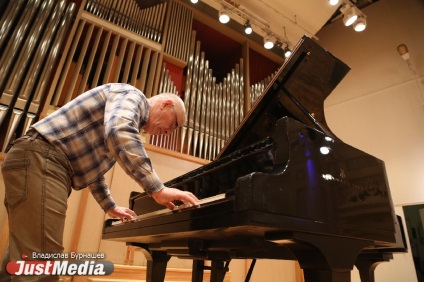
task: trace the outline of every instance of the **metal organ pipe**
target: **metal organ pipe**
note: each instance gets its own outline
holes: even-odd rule
[[[88,89],[110,82],[122,82],[132,84],[150,97],[157,92],[166,92],[178,94],[175,84],[166,67],[164,56],[158,48],[128,34],[128,30],[155,42],[160,42],[163,38],[163,33],[167,3],[163,3],[142,9],[135,0],[88,0],[75,25],[73,34],[68,43],[53,83],[48,85],[60,51],[63,47],[75,10],[75,4],[69,4],[64,13],[64,0],[28,0],[17,0],[8,6],[8,13],[3,16],[0,28],[0,48],[4,49],[3,55],[0,59],[0,84],[2,93],[7,84],[13,99],[27,100],[26,108],[30,107],[24,128],[28,127],[39,112],[40,103],[49,90],[51,108],[56,109]],[[187,63],[184,96],[187,118],[181,129],[167,136],[161,137],[151,137],[151,143],[168,149],[175,150],[201,158],[213,160],[243,119],[244,91],[244,63],[242,58],[220,82],[214,77],[205,53],[201,49],[201,42],[196,40],[196,31],[192,30],[193,12],[186,6],[174,1],[169,19],[166,42],[163,43],[163,52],[172,57]],[[12,33],[14,40],[5,45],[6,27],[17,21],[16,14],[23,9],[18,26]],[[27,34],[33,22],[37,23],[33,27],[33,37],[40,39],[26,42],[23,34]],[[23,57],[31,57],[37,44],[42,46],[32,62],[24,61]],[[44,28],[49,33],[57,32],[57,38],[54,39],[39,35]],[[14,61],[19,58],[19,65],[25,66],[25,71],[16,67],[12,70]],[[0,113],[0,122],[7,112],[12,111],[7,104],[5,110]],[[261,93],[260,86],[252,86],[251,93]],[[107,20],[117,25],[112,28],[103,23],[101,19]],[[56,3],[54,13],[50,13],[48,9],[52,9],[52,3]],[[18,82],[17,77],[26,77],[26,81]],[[19,85],[24,92],[18,94]],[[25,50],[20,56],[18,50]],[[32,74],[24,74],[28,69]],[[46,7],[37,12],[39,7]],[[46,45],[53,45],[48,50]],[[35,96],[30,102],[31,95]]]
[[[2,17],[0,36],[0,44],[3,52],[0,61],[1,84],[0,115],[0,122],[5,130],[0,141],[1,149],[5,153],[11,140],[26,131],[38,112],[40,101],[46,92],[46,85],[49,81],[54,66],[55,68],[58,49],[64,42],[63,33],[70,25],[75,9],[75,4],[71,3],[67,5],[65,0],[56,0],[40,1],[36,0],[24,1],[10,1],[7,8],[8,14]],[[3,41],[6,37],[5,27],[10,26],[14,22],[9,41]]]

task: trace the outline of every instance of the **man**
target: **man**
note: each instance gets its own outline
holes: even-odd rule
[[[22,254],[63,252],[62,240],[67,206],[67,200],[72,188],[78,190],[88,187],[90,191],[103,210],[112,218],[131,219],[137,215],[130,209],[117,206],[110,194],[109,188],[105,181],[104,175],[117,161],[128,174],[158,203],[170,209],[174,208],[172,201],[178,200],[195,205],[197,198],[191,193],[173,188],[165,187],[153,169],[140,138],[140,130],[153,135],[168,134],[182,125],[185,119],[184,102],[175,94],[160,94],[148,99],[136,88],[127,84],[113,83],[100,86],[82,94],[50,115],[31,126],[25,136],[15,141],[6,156],[2,169],[5,185],[5,204],[8,211],[10,235],[9,244],[10,260],[21,260]]]

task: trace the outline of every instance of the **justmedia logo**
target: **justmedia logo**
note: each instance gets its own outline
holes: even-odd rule
[[[25,275],[67,275],[71,276],[76,275],[108,275],[112,273],[114,269],[113,263],[109,261],[11,261],[6,265],[6,269],[9,274],[18,276]]]

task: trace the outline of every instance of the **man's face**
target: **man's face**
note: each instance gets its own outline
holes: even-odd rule
[[[152,135],[166,135],[170,134],[173,130],[177,129],[179,125],[178,122],[177,111],[175,107],[172,103],[173,102],[168,100],[157,104],[151,108],[149,118],[148,124],[144,127],[144,131]]]

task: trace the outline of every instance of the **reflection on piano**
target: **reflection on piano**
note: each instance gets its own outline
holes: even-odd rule
[[[363,281],[374,281],[373,270],[379,262],[391,260],[393,252],[407,251],[399,221],[395,216],[383,161],[340,141],[326,125],[323,102],[349,70],[347,66],[309,38],[305,36],[296,47],[291,57],[287,60],[217,157],[213,162],[165,183],[165,185],[193,192],[200,200],[200,206],[192,207],[183,206],[173,211],[164,209],[144,193],[133,192],[130,198],[130,206],[139,216],[134,222],[124,223],[106,220],[103,232],[103,239],[123,241],[143,249],[148,261],[147,270],[147,281],[164,281],[167,262],[171,256],[193,260],[192,281],[203,281],[204,260],[211,260],[211,281],[223,281],[230,260],[239,258],[297,260],[303,270],[305,281],[350,281],[350,271],[357,265]]]

